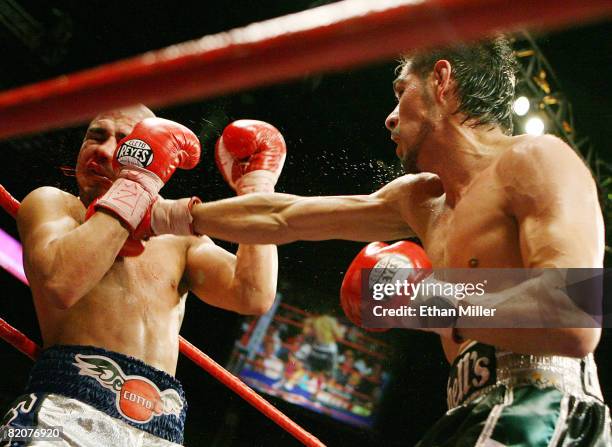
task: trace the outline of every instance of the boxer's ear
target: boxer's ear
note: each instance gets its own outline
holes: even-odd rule
[[[433,68],[434,91],[435,97],[438,102],[447,102],[454,92],[453,88],[451,75],[452,71],[452,67],[449,61],[443,59],[436,62]]]

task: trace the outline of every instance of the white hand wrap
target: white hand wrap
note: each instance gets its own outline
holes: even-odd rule
[[[139,225],[148,209],[155,200],[159,191],[162,187],[163,183],[157,175],[147,170],[137,167],[131,166],[128,168],[123,168],[120,173],[118,178],[113,183],[108,191],[98,201],[97,206],[111,211],[127,224],[131,231],[134,231]]]
[[[151,229],[155,235],[167,234],[182,235],[195,235],[192,225],[193,219],[191,214],[191,210],[194,205],[201,202],[200,198],[195,197],[176,200],[166,200],[160,197],[153,206],[151,213]]]

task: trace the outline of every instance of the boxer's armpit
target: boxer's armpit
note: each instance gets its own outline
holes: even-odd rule
[[[384,200],[386,206],[392,209],[399,215],[404,226],[411,229],[410,235],[404,235],[399,238],[418,237],[423,240],[426,235],[426,231],[433,216],[432,210],[435,206],[435,201],[444,195],[444,191],[439,177],[431,173],[422,173],[414,175],[405,175],[394,180],[376,192],[372,195]]]

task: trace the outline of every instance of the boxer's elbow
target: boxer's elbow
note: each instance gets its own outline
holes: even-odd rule
[[[294,223],[296,216],[295,202],[299,201],[299,197],[286,194],[274,193],[251,193],[245,199],[245,203],[240,212],[235,215],[236,235],[227,239],[240,243],[249,244],[271,244],[278,245],[292,242],[298,239]]]
[[[246,310],[246,315],[254,315],[258,316],[266,314],[271,308],[275,298],[275,293],[263,293],[256,295],[255,299],[251,299],[249,305]]]
[[[273,243],[277,245],[295,242],[300,240],[315,241],[338,238],[342,233],[343,225],[337,211],[340,205],[338,205],[339,199],[332,197],[303,197],[286,195],[284,201],[280,203],[271,217],[275,234]]]
[[[268,301],[262,302],[253,303],[242,313],[245,315],[260,316],[266,314],[270,310],[272,302]]]
[[[281,211],[270,214],[263,225],[260,234],[257,238],[257,243],[262,244],[266,244],[281,245],[291,243],[300,240],[309,240],[308,236],[300,228],[299,223],[289,215]]]
[[[240,303],[239,308],[239,313],[246,315],[253,315],[258,316],[267,313],[270,309],[275,299],[276,294],[275,290],[265,290],[249,287],[243,287],[240,291],[237,300]]]
[[[62,310],[66,310],[70,308],[80,300],[82,293],[75,287],[74,282],[68,283],[65,281],[60,280],[56,278],[51,278],[45,281],[42,284],[43,294],[51,305],[56,308]]]

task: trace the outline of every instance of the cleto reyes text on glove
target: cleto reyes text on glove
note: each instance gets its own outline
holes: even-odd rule
[[[193,169],[199,161],[201,150],[199,140],[193,132],[181,124],[161,118],[147,118],[135,125],[131,133],[119,142],[115,151],[112,162],[113,170],[119,174],[111,187],[105,194],[92,203],[94,209],[102,208],[112,213],[125,223],[132,234],[120,255],[133,255],[140,254],[144,248],[139,240],[153,234],[150,217],[151,209],[158,199],[158,192],[170,178],[177,168]],[[185,206],[186,212],[190,211]]]

